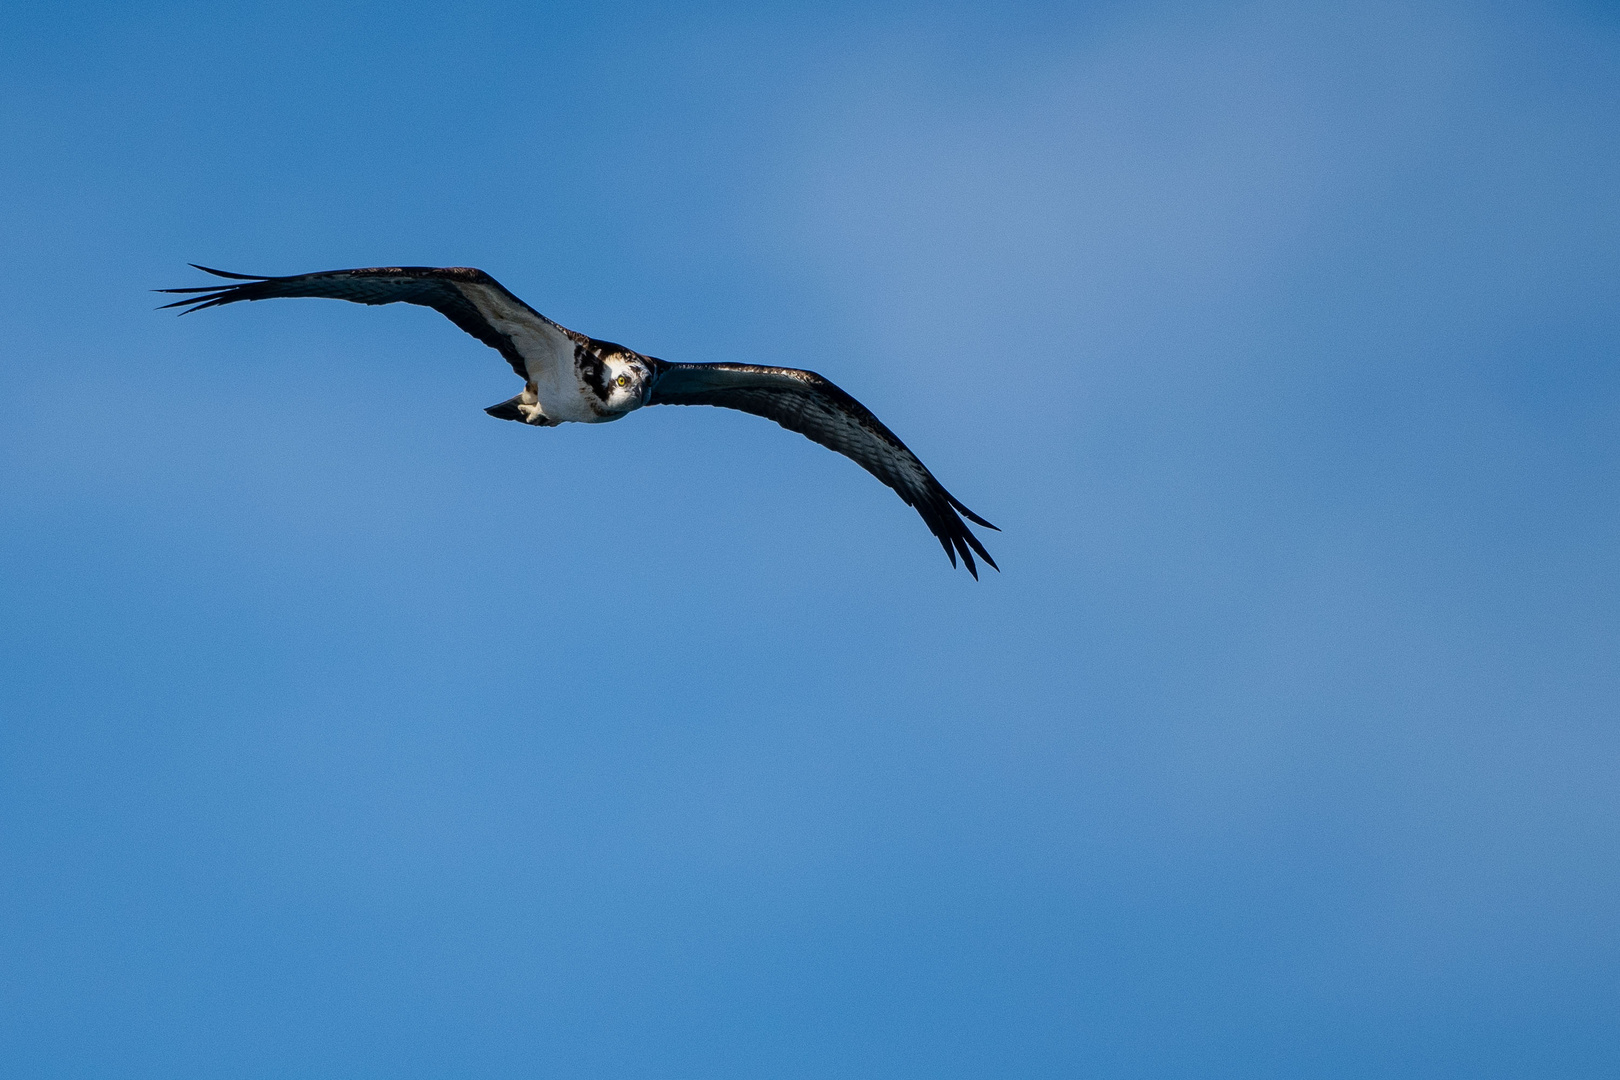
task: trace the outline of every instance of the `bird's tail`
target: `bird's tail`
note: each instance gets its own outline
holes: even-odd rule
[[[484,411],[491,416],[501,420],[522,421],[523,417],[517,407],[522,401],[522,395],[519,395],[487,408]]]
[[[525,403],[523,395],[519,395],[483,410],[490,415],[499,419],[516,421],[539,427],[552,427],[557,425],[558,421],[547,418],[530,403]],[[520,406],[528,406],[529,411],[525,412]]]

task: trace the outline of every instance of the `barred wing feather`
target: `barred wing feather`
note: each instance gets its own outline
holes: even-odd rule
[[[735,409],[765,417],[855,461],[916,509],[955,565],[958,554],[976,579],[975,554],[994,569],[997,565],[962,518],[991,529],[997,528],[955,499],[916,457],[873,413],[839,387],[816,373],[797,369],[733,364],[664,364],[648,404],[708,405]]]
[[[544,326],[567,333],[534,311],[483,271],[464,267],[372,267],[322,272],[282,277],[247,275],[196,266],[209,274],[242,282],[238,285],[158,290],[190,296],[163,307],[185,307],[183,314],[233,302],[289,297],[324,297],[371,305],[406,303],[432,308],[449,318],[460,329],[500,352],[520,377],[529,378],[518,334],[509,327],[498,327],[478,308],[462,285],[489,291],[511,311],[528,315]]]

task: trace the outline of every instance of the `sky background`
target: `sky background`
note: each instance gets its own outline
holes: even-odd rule
[[[1620,1057],[1620,16],[1611,4],[1407,3],[573,7],[288,1],[271,5],[0,4],[0,1058],[8,1075],[90,1077],[1614,1077]],[[264,274],[396,263],[478,265],[560,323],[672,360],[765,362],[818,369],[873,408],[964,502],[1005,530],[985,537],[1003,570],[978,583],[949,565],[917,516],[855,465],[757,418],[713,409],[649,409],[615,425],[532,430],[481,413],[518,389],[502,359],[428,310],[283,300],[173,318],[147,289],[207,283],[187,261]]]

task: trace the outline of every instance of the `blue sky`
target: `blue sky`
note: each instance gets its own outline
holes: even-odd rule
[[[278,4],[12,7],[0,47],[0,929],[0,1056],[17,1075],[93,1077],[1300,1077],[1598,1077],[1620,1069],[1620,562],[1620,318],[1620,21],[1606,4],[1103,4],[1089,6],[585,7]],[[963,501],[1002,527],[984,582],[951,570],[918,518],[856,466],[752,416],[657,408],[610,426],[528,430],[480,412],[516,390],[503,361],[430,311],[287,300],[172,318],[146,289],[199,283],[187,261],[267,274],[385,263],[476,264],[562,324],[674,360],[758,361],[818,369],[875,409]]]

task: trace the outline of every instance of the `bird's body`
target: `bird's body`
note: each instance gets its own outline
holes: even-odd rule
[[[569,330],[535,311],[483,271],[469,268],[377,267],[282,277],[249,276],[199,267],[209,273],[243,282],[234,286],[160,290],[194,295],[173,304],[189,311],[245,300],[306,296],[342,299],[366,304],[409,303],[435,308],[471,335],[500,352],[524,382],[522,393],[485,410],[494,417],[545,427],[567,422],[604,423],[651,404],[707,404],[759,414],[853,459],[915,507],[955,564],[958,553],[975,578],[974,552],[992,567],[996,565],[961,517],[994,529],[949,494],[903,443],[854,398],[814,372],[756,365],[671,363]]]

